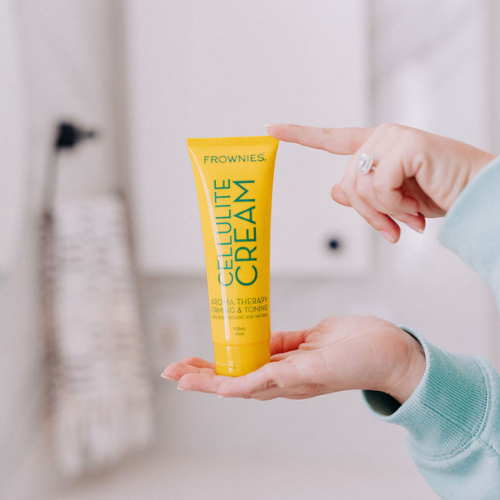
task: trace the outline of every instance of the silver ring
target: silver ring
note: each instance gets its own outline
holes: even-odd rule
[[[374,162],[373,158],[369,155],[365,153],[361,153],[358,158],[356,164],[356,170],[362,174],[365,175],[369,173],[370,171],[375,169],[375,167],[373,167],[373,162]]]

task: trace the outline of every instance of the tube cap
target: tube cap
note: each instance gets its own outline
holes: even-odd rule
[[[260,344],[231,346],[218,344],[214,344],[216,373],[220,375],[225,375],[237,377],[254,371],[270,361],[270,348],[269,343],[264,343]]]

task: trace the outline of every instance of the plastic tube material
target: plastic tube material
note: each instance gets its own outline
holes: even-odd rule
[[[246,374],[257,369],[270,361],[270,233],[272,190],[275,160],[279,141],[269,136],[201,139],[188,139],[187,144],[195,176],[203,235],[210,308],[212,339],[214,343],[216,374],[238,376]]]

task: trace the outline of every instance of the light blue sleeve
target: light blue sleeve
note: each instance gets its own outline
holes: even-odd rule
[[[453,355],[437,348],[428,342],[418,333],[408,328],[403,328],[410,334],[417,338],[422,345],[426,356],[426,370],[423,378],[409,399],[402,406],[387,394],[364,390],[364,397],[372,411],[382,420],[403,426],[409,431],[408,448],[418,468],[428,483],[441,498],[447,500],[500,500],[500,376],[488,362],[480,358]],[[485,279],[500,305],[500,157],[489,165],[465,188],[448,213],[440,233],[441,242],[456,253]]]

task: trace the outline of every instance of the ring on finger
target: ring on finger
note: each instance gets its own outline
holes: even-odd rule
[[[376,167],[373,166],[374,161],[372,157],[369,155],[365,153],[361,153],[358,158],[356,162],[356,170],[360,173],[364,175],[368,174],[370,171],[375,170]]]

